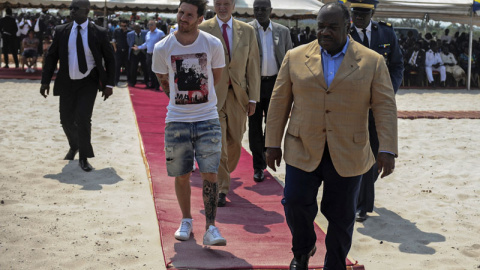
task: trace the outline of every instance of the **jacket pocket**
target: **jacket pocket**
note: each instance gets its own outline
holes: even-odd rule
[[[299,137],[299,126],[293,124],[289,124],[288,128],[287,129],[287,133],[295,137]]]
[[[366,142],[367,140],[367,134],[366,132],[363,132],[359,133],[355,133],[354,136],[354,141],[355,143],[359,143]]]

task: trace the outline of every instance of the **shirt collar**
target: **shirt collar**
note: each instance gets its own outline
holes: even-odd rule
[[[371,32],[372,24],[371,20],[369,24],[366,28],[367,32]],[[363,29],[361,28],[357,28],[359,27],[355,26],[357,32],[362,32]]]
[[[345,55],[348,47],[349,45],[349,38],[347,35],[347,39],[345,44],[341,52],[340,52],[333,56],[330,57],[334,58],[337,57],[342,54]],[[324,54],[330,56],[330,54],[320,46],[321,51],[322,55]]]
[[[81,28],[82,28],[82,30],[86,29],[88,25],[88,18],[84,23],[80,24]],[[78,24],[74,21],[73,20],[73,25],[72,27],[73,29],[77,29],[77,27],[79,24]]]
[[[273,27],[270,19],[269,23],[269,27],[268,25],[267,30],[270,29],[270,31],[273,31]],[[263,30],[263,26],[261,26],[259,22],[256,20],[255,19],[258,28]]]
[[[233,20],[233,16],[232,15],[227,23],[229,28],[231,29],[232,27]],[[223,21],[218,18],[218,16],[216,16],[216,19],[221,29],[223,27],[221,26],[225,23]]]

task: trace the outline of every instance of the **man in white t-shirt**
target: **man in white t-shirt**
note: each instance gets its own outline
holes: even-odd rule
[[[195,156],[203,181],[203,197],[205,209],[206,229],[203,240],[203,245],[226,245],[226,240],[221,235],[215,223],[218,195],[217,175],[221,154],[221,128],[217,111],[217,99],[214,86],[220,79],[225,63],[223,45],[219,39],[198,29],[198,25],[203,21],[203,15],[207,5],[207,0],[180,0],[177,16],[178,29],[156,44],[153,53],[153,62],[152,69],[156,74],[164,91],[170,99],[166,120],[165,135],[165,152],[168,175],[175,177],[175,190],[183,217],[179,228],[175,233],[175,238],[184,241],[189,239],[192,231],[192,221],[190,201],[190,176]]]

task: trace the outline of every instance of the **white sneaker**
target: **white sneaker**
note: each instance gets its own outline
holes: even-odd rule
[[[174,235],[175,237],[175,239],[183,241],[189,240],[192,230],[193,225],[192,222],[193,220],[189,218],[185,218],[181,220],[181,222],[180,226],[177,230]]]
[[[30,68],[26,67],[28,68],[24,71],[27,73],[30,73]]]
[[[206,245],[222,246],[226,246],[226,239],[222,237],[217,227],[210,225],[208,229],[205,233],[203,239],[203,244]]]

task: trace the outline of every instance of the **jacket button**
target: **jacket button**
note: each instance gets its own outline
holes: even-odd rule
[[[328,113],[332,112],[329,110],[324,111],[327,113]]]
[[[323,132],[326,132],[326,129],[324,127]]]

